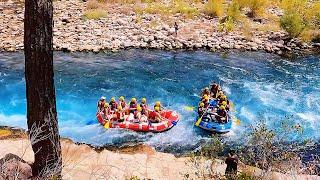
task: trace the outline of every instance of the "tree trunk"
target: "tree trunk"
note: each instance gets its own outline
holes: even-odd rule
[[[52,0],[25,0],[24,40],[25,60],[26,96],[27,94],[27,121],[30,139],[31,141],[35,159],[32,168],[33,175],[43,177],[61,177],[61,147],[59,139],[58,125],[56,107],[56,102],[54,82],[53,59],[53,11]]]

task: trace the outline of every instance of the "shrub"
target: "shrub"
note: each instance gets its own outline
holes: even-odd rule
[[[222,23],[221,21],[218,25],[218,31],[221,32],[225,31],[226,32],[230,32],[234,30],[234,20],[230,17],[226,17],[225,20],[224,18]]]
[[[108,14],[107,11],[100,9],[91,9],[86,11],[85,10],[84,17],[87,19],[92,19],[96,20],[98,19],[107,17]]]
[[[305,29],[306,25],[303,19],[300,14],[296,13],[298,12],[290,11],[292,12],[288,12],[283,15],[280,20],[280,26],[287,32],[288,32],[290,38],[295,38],[299,36],[302,32]]]
[[[310,16],[310,20],[312,24],[312,26],[313,26],[318,29],[320,29],[320,2],[317,2],[313,4],[309,11]]]
[[[173,8],[174,13],[180,13],[186,15],[188,17],[192,17],[198,15],[198,9],[192,6],[188,3],[184,1],[180,0],[179,0],[175,2],[174,9]]]
[[[260,16],[260,15],[264,14],[264,11],[266,7],[268,4],[268,0],[250,0],[249,3],[248,8],[249,6],[250,10],[249,16],[252,17]]]
[[[227,16],[231,18],[235,21],[236,21],[240,20],[241,16],[240,5],[237,3],[239,2],[233,1],[228,8],[227,12]]]
[[[171,7],[167,6],[160,2],[155,2],[157,3],[148,3],[146,7],[145,7],[143,11],[150,14],[167,14],[171,13]]]
[[[204,9],[204,13],[210,16],[211,16],[215,17],[213,16],[221,17],[223,14],[223,6],[224,0],[207,0],[209,1],[205,4]]]
[[[262,15],[264,13],[264,9],[266,8],[269,3],[269,1],[267,0],[233,0],[233,2],[238,4],[239,8],[242,9],[246,7],[250,9],[250,12],[248,14],[249,17],[256,17]]]
[[[282,0],[281,4],[282,10],[283,8],[285,12],[290,11],[294,11],[299,13],[300,14],[304,14],[306,10],[307,0]]]

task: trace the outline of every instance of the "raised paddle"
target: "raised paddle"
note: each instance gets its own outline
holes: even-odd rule
[[[202,121],[202,119],[204,115],[207,111],[209,107],[210,106],[208,106],[205,111],[200,118],[196,121],[195,126],[199,126]]]
[[[186,106],[183,108],[187,111],[194,111],[194,108],[196,107],[190,106]]]

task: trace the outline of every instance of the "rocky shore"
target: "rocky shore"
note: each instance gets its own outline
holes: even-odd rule
[[[218,19],[214,18],[210,19],[202,16],[192,19],[174,17],[174,21],[179,24],[178,36],[175,35],[172,23],[164,22],[159,15],[149,14],[143,14],[138,16],[134,11],[129,10],[124,13],[113,6],[113,11],[108,11],[108,17],[97,20],[91,20],[85,19],[83,15],[88,3],[78,0],[62,0],[60,1],[54,1],[54,50],[71,51],[89,51],[98,52],[103,50],[112,51],[116,51],[120,49],[133,48],[166,49],[164,50],[183,49],[189,50],[198,49],[207,49],[212,51],[228,49],[235,49],[253,51],[261,50],[281,54],[285,52],[298,51],[318,51],[320,48],[320,43],[304,43],[297,39],[285,43],[286,33],[282,31],[253,31],[250,38],[244,36],[242,32],[237,30],[229,33],[225,32],[219,32],[217,27]],[[0,51],[17,51],[23,49],[23,3],[18,3],[10,0],[8,1],[0,2]]]

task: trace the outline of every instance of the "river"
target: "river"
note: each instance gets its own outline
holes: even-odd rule
[[[120,146],[124,144],[144,143],[155,147],[159,150],[173,153],[194,150],[200,143],[209,139],[211,135],[193,126],[195,113],[186,110],[184,106],[196,106],[200,90],[211,81],[219,82],[229,98],[235,105],[235,112],[231,113],[241,120],[240,125],[234,125],[230,133],[223,135],[226,140],[242,140],[246,138],[244,134],[247,126],[254,125],[263,120],[271,128],[277,129],[286,116],[291,118],[291,122],[301,125],[303,133],[299,138],[293,134],[290,138],[295,141],[309,139],[318,143],[320,136],[320,55],[303,56],[290,59],[282,58],[276,55],[260,52],[241,52],[215,53],[204,51],[181,51],[173,52],[154,50],[127,50],[116,53],[68,53],[54,52],[55,79],[60,136],[68,137],[77,142],[87,143],[98,146],[111,145]],[[113,96],[118,97],[122,95],[128,100],[132,97],[140,98],[145,97],[150,105],[159,100],[168,108],[173,109],[180,113],[181,119],[177,126],[163,133],[138,133],[126,130],[112,129],[107,130],[98,124],[95,118],[97,100],[103,95],[109,98]],[[24,69],[24,56],[22,52],[14,53],[0,53],[0,125],[12,126],[26,128],[26,103]]]

